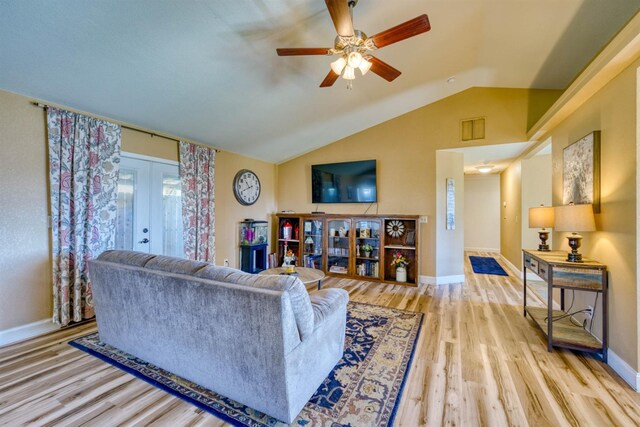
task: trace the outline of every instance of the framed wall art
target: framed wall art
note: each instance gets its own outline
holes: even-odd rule
[[[452,178],[447,178],[446,181],[446,230],[455,230],[455,180]]]
[[[592,204],[595,213],[600,213],[600,131],[594,131],[563,149],[563,205],[567,205],[572,202],[575,204]]]

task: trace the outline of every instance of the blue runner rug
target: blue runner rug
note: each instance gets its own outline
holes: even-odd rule
[[[408,311],[366,304],[350,302],[347,308],[347,323],[344,355],[291,425],[298,427],[330,426],[334,427],[361,426],[392,426],[411,364],[423,317],[422,313]],[[192,404],[235,426],[269,427],[286,426],[282,422],[186,380],[100,341],[98,333],[94,333],[72,340],[69,344]]]
[[[495,275],[508,276],[508,274],[499,264],[493,257],[469,256],[470,260],[474,273],[481,274],[491,274]]]

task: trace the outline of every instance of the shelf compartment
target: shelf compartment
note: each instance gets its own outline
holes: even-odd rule
[[[602,350],[603,344],[595,337],[583,328],[572,323],[569,317],[567,317],[553,322],[553,345],[559,345],[579,350],[598,351]],[[526,311],[547,337],[547,326],[548,309],[545,307],[537,307],[527,306]],[[553,310],[553,318],[566,314],[560,310]]]

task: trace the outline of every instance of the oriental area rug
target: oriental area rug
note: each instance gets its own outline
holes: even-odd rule
[[[308,427],[313,426],[392,426],[414,353],[423,315],[419,313],[360,303],[350,302],[347,308],[346,334],[344,355],[291,425]],[[285,426],[282,422],[188,381],[100,341],[97,332],[68,342],[73,346],[92,355],[196,406],[235,426]]]

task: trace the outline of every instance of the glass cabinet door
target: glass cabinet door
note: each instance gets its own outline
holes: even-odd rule
[[[303,223],[303,263],[303,267],[312,268],[323,270],[324,269],[323,262],[323,224],[322,220],[305,219]]]
[[[381,221],[368,219],[366,220],[355,220],[355,252],[356,250],[355,274],[366,277],[379,278],[380,274],[380,239]]]
[[[337,220],[331,220],[327,221],[327,256],[328,270],[330,273],[343,274],[350,274],[349,267],[350,243],[351,220],[347,219],[341,219]]]

